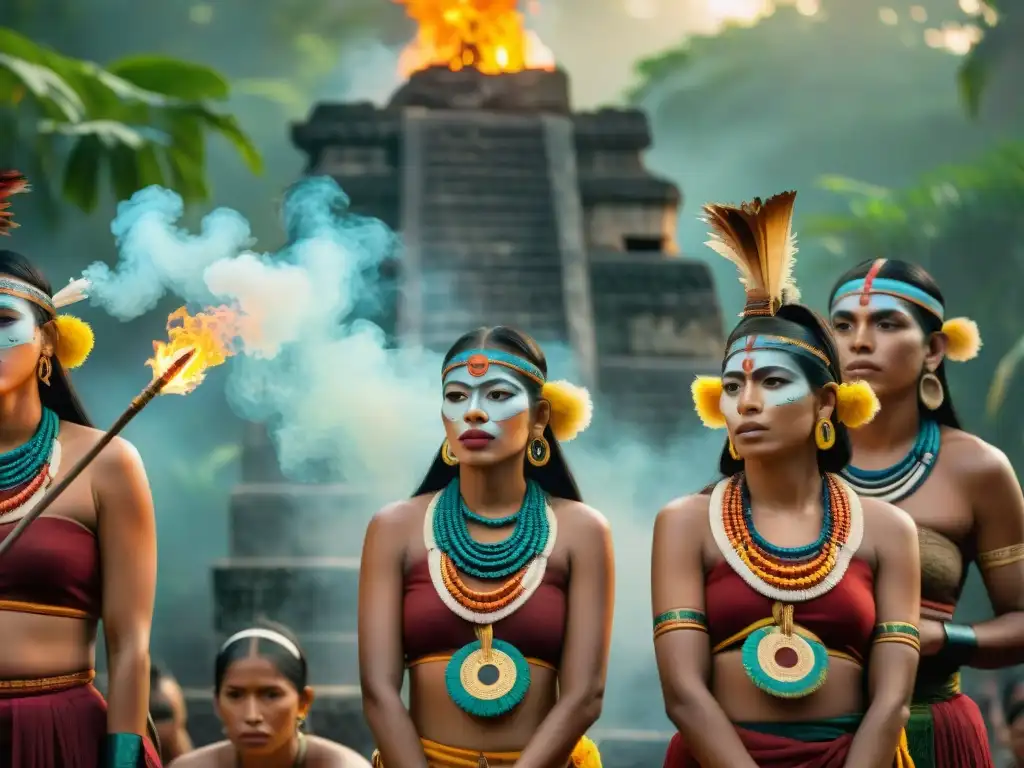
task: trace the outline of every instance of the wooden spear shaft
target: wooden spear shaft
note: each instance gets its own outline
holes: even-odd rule
[[[129,406],[116,421],[61,479],[51,487],[35,506],[20,520],[12,531],[0,544],[0,559],[20,537],[31,523],[41,515],[55,501],[98,455],[125,427],[152,400],[182,371],[195,354],[195,348],[189,348],[180,354],[162,375],[153,381],[138,395],[134,398]]]

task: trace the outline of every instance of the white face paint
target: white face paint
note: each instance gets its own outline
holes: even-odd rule
[[[451,371],[444,379],[442,413],[443,417],[456,425],[461,433],[471,429],[479,429],[495,437],[499,436],[502,428],[501,423],[529,409],[531,405],[530,394],[522,379],[514,372],[500,365],[491,364],[483,376],[472,376],[466,366],[461,366]],[[468,423],[465,419],[470,410],[482,410],[488,416],[488,421],[481,424]]]
[[[9,349],[32,342],[35,338],[38,330],[32,304],[25,299],[0,293],[0,349]]]
[[[834,318],[840,312],[855,316],[862,310],[867,309],[872,312],[897,312],[905,315],[913,321],[914,317],[909,310],[906,302],[894,296],[886,294],[869,294],[867,306],[861,306],[861,293],[846,296],[834,304],[831,310],[831,314]]]
[[[727,361],[723,375],[723,388],[719,406],[723,413],[735,413],[748,373],[759,386],[764,407],[792,404],[810,395],[813,390],[811,383],[791,355],[781,350],[760,349],[749,352],[739,351]],[[751,362],[744,365],[747,360]]]

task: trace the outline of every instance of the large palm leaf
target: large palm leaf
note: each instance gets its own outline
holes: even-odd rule
[[[233,116],[212,109],[208,102],[226,99],[230,88],[219,74],[208,67],[159,56],[131,57],[105,67],[61,55],[0,26],[0,135],[5,137],[0,153],[28,146],[42,171],[53,171],[58,158],[63,164],[63,197],[85,211],[93,210],[98,200],[103,172],[108,170],[115,195],[122,200],[149,183],[171,186],[189,202],[207,199],[209,193],[205,171],[205,139],[212,132],[228,140],[252,173],[263,171],[259,153]]]

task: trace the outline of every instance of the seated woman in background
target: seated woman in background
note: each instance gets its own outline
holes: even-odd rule
[[[228,739],[185,754],[171,763],[176,768],[327,768],[369,768],[369,762],[351,749],[325,739],[304,734],[302,728],[314,698],[313,689],[307,685],[307,660],[296,639],[285,628],[268,624],[241,631],[229,638],[220,649],[215,662],[215,708]]]
[[[192,750],[193,746],[187,728],[187,712],[183,692],[177,681],[155,664],[151,664],[150,675],[150,713],[156,733],[161,761],[167,765],[174,759]]]
[[[846,430],[870,421],[878,404],[869,386],[843,384],[836,347],[826,323],[805,306],[783,302],[796,297],[790,278],[794,248],[790,225],[795,192],[739,206],[705,206],[714,233],[710,246],[739,266],[748,297],[742,320],[729,336],[720,377],[701,377],[692,386],[697,411],[706,425],[729,431],[719,464],[724,478],[711,491],[671,501],[658,515],[654,532],[652,575],[655,649],[668,714],[678,730],[666,755],[665,768],[874,768],[911,766],[904,733],[919,651],[918,635],[920,570],[914,524],[905,513],[879,500],[859,499],[837,475],[851,456]]]

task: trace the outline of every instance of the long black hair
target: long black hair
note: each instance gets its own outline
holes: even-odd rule
[[[519,356],[536,366],[547,377],[547,362],[543,351],[534,339],[522,331],[506,326],[480,327],[465,334],[454,343],[445,356],[442,366],[443,369],[453,357],[469,349],[486,348],[496,349]],[[527,478],[536,481],[546,493],[553,497],[577,501],[583,500],[577,485],[549,424],[545,429],[543,435],[550,448],[549,461],[543,466],[534,466],[527,461],[524,454],[524,471]],[[426,475],[413,495],[417,496],[442,490],[457,476],[458,467],[446,465],[441,458],[439,449]],[[524,378],[524,382],[530,389],[535,399],[540,397],[540,386]]]
[[[252,629],[261,629],[278,634],[291,643],[298,652],[298,658],[287,646],[264,637],[245,635],[223,646],[216,655],[214,676],[215,684],[215,695],[219,693],[228,670],[234,662],[251,657],[255,655],[271,662],[281,675],[301,694],[308,685],[308,665],[306,656],[294,634],[285,626],[269,621],[261,621]]]
[[[69,375],[54,355],[51,359],[52,369],[49,386],[40,384],[39,388],[40,398],[44,406],[54,411],[61,420],[89,427],[93,426],[73,386]],[[22,255],[10,250],[0,250],[0,275],[5,275],[31,285],[49,296],[53,295],[52,286],[40,270]],[[32,303],[37,325],[42,326],[54,318],[42,308]]]
[[[805,341],[826,355],[829,360],[827,371],[818,361],[813,361],[798,354],[792,356],[814,387],[820,388],[831,382],[842,383],[838,349],[828,324],[812,310],[803,304],[784,304],[772,317],[757,316],[744,318],[731,333],[727,342],[727,349],[738,339],[751,335],[776,335]],[[820,472],[837,473],[847,466],[853,453],[847,428],[838,421],[834,410],[831,421],[836,437],[834,445],[827,451],[817,451],[817,462]],[[732,458],[727,440],[720,457],[719,469],[724,476],[728,477],[743,471],[743,461]]]
[[[928,272],[918,265],[900,260],[886,260],[877,273],[877,277],[901,281],[923,291],[944,306],[945,302],[942,292],[934,279]],[[944,359],[934,372],[940,383],[943,395],[943,403],[934,411],[928,409],[918,398],[918,409],[922,420],[933,420],[944,426],[960,429],[960,422],[955,410],[947,381],[945,363]],[[911,302],[905,302],[907,308],[923,331],[928,336],[941,331],[943,323],[936,315]],[[876,260],[869,260],[861,263],[841,275],[834,285],[829,297],[829,306],[833,303],[838,289],[847,282],[866,277]]]

